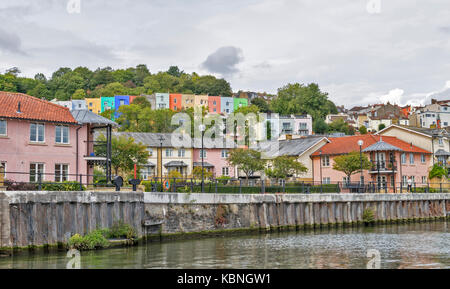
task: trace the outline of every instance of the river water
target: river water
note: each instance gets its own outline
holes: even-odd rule
[[[432,222],[411,224],[350,228],[332,228],[303,231],[220,237],[164,242],[151,242],[133,247],[108,249],[95,251],[81,252],[80,260],[81,268],[247,268],[366,268],[368,263],[375,267],[379,264],[379,268],[450,268],[450,235],[447,222]],[[65,251],[44,253],[42,250],[35,253],[22,252],[11,257],[0,257],[0,268],[65,268],[69,260]],[[371,257],[367,256],[369,250]]]

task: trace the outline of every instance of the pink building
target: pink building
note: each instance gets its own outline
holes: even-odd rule
[[[227,162],[228,152],[235,147],[231,144],[225,142],[223,145],[211,147],[207,147],[205,146],[203,154],[204,168],[213,173],[213,177],[217,177],[226,176],[233,178],[236,176],[236,169]],[[193,157],[193,167],[201,167],[202,157],[201,141],[196,141],[194,146]]]
[[[220,96],[208,96],[208,108],[210,113],[221,113],[221,100]]]
[[[42,175],[42,181],[53,181],[60,182],[68,180],[79,180],[78,175],[92,175],[93,169],[90,158],[94,157],[92,153],[93,137],[92,130],[104,120],[114,123],[84,109],[81,115],[78,110],[71,113],[69,109],[50,102],[20,93],[0,92],[0,165],[5,169],[5,178],[14,181],[34,182],[38,181],[38,175]],[[93,116],[98,117],[97,123],[90,122]],[[97,157],[96,162],[103,161]],[[91,116],[90,121],[87,115]]]
[[[347,180],[347,176],[343,173],[333,169],[334,158],[340,155],[356,151],[360,151],[359,141],[362,141],[361,151],[367,156],[372,163],[372,169],[363,171],[363,180],[365,184],[372,183],[388,188],[392,193],[395,182],[395,187],[399,188],[401,183],[405,187],[409,178],[419,186],[427,183],[431,157],[431,152],[412,145],[412,144],[402,141],[394,137],[368,135],[339,137],[337,138],[329,138],[330,142],[311,155],[313,162],[313,177],[314,181],[326,184],[341,182],[359,183],[361,174],[358,172],[351,176],[351,180]]]

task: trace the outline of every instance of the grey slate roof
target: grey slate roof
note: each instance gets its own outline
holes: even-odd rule
[[[450,156],[450,152],[446,152],[445,150],[441,149],[440,149],[435,152],[435,156]]]
[[[403,150],[397,147],[385,142],[381,140],[369,146],[362,150],[362,152],[366,152],[383,151],[403,151]]]
[[[166,167],[187,167],[188,165],[182,161],[171,161],[165,164],[163,165]]]
[[[400,127],[418,132],[424,134],[431,136],[435,135],[440,135],[445,137],[449,137],[449,134],[446,129],[439,129],[425,128],[421,128],[410,126],[400,125],[396,125],[399,127]]]
[[[209,163],[204,161],[203,164],[204,167],[213,167],[215,166]],[[202,162],[194,162],[193,165],[195,167],[200,167],[202,166]]]
[[[327,138],[321,136],[310,136],[306,137],[297,139],[276,141],[272,141],[261,143],[261,147],[260,151],[262,151],[265,158],[273,158],[279,156],[285,155],[290,156],[299,156],[313,146],[322,140]]]
[[[83,124],[107,125],[118,126],[118,124],[117,123],[113,121],[96,114],[88,110],[72,110],[71,113],[74,118],[78,123]]]

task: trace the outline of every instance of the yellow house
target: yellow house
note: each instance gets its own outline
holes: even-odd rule
[[[207,107],[208,105],[208,95],[195,95],[194,102],[195,107]]]
[[[88,110],[97,114],[100,114],[101,112],[101,99],[99,98],[85,98],[86,104]]]
[[[189,94],[182,94],[182,100],[181,107],[182,109],[186,109],[192,107],[192,109],[195,105],[195,95]]]

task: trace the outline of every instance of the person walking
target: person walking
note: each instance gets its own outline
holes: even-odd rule
[[[407,184],[407,190],[408,192],[412,192],[412,181],[411,177],[408,177]]]

